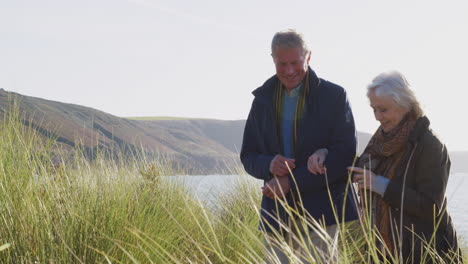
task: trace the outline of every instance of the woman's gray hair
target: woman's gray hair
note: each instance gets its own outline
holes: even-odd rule
[[[402,74],[396,71],[392,71],[388,72],[382,73],[373,79],[373,80],[368,86],[367,96],[369,97],[372,94],[379,97],[384,96],[389,97],[395,101],[395,103],[404,108],[414,112],[417,118],[421,117],[423,115],[423,111],[418,102],[414,93],[410,88],[409,82],[406,79]]]
[[[293,29],[277,32],[274,36],[272,40],[271,47],[272,56],[274,57],[274,53],[276,49],[280,47],[285,48],[301,48],[303,51],[305,56],[309,51],[310,51],[302,34]]]

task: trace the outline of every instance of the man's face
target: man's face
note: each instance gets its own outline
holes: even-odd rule
[[[305,76],[308,69],[310,58],[310,52],[306,53],[300,48],[287,48],[277,47],[272,54],[276,69],[277,75],[282,84],[285,86],[288,91],[296,87],[301,83]]]

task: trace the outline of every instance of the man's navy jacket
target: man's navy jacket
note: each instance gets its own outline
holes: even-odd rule
[[[346,167],[352,165],[356,150],[356,132],[353,117],[346,93],[342,87],[317,77],[314,71],[309,68],[309,92],[306,100],[304,113],[298,122],[297,139],[294,154],[296,168],[292,170],[293,176],[289,175],[291,190],[287,198],[290,207],[303,208],[316,220],[325,220],[326,226],[336,224],[336,216],[339,222],[355,220],[357,215],[354,199],[354,193],[348,184],[348,175]],[[276,125],[274,105],[274,91],[279,81],[276,75],[269,79],[260,87],[253,92],[254,98],[244,131],[243,142],[240,157],[246,171],[255,178],[262,179],[265,183],[273,177],[269,170],[270,163],[274,156],[281,153],[281,144]],[[277,219],[287,220],[283,208],[276,213],[277,205],[273,199],[263,196],[261,214],[265,230],[278,229]],[[307,169],[307,160],[319,148],[328,148],[328,153],[325,163],[327,170],[327,176],[311,174]],[[292,201],[302,201],[303,207],[297,205]],[[332,205],[334,206],[337,216],[333,212]]]

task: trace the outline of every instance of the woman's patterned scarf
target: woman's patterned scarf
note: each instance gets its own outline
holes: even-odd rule
[[[369,169],[376,174],[392,179],[395,177],[395,171],[402,159],[406,144],[416,122],[416,117],[414,113],[410,111],[403,119],[398,126],[387,133],[386,134],[380,126],[370,140],[367,146],[357,163],[358,167]],[[396,233],[393,229],[391,224],[392,220],[390,205],[385,202],[380,195],[366,190],[360,190],[359,193],[363,212],[370,212],[370,215],[365,213],[363,214],[370,216],[370,223],[376,227],[382,237],[383,241],[390,252],[395,253],[394,241],[397,241]],[[384,244],[379,243],[379,247],[385,256]]]

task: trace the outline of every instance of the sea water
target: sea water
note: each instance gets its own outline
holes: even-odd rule
[[[258,191],[261,192],[262,181],[246,175],[241,176],[237,175],[209,175],[205,176],[175,176],[175,179],[183,181],[190,190],[201,200],[207,202],[215,200],[217,196],[230,191],[230,188],[240,181],[245,181],[258,187]],[[452,218],[458,235],[464,242],[468,243],[468,174],[464,173],[455,173],[450,175],[446,191],[446,195],[448,202],[448,211]]]

